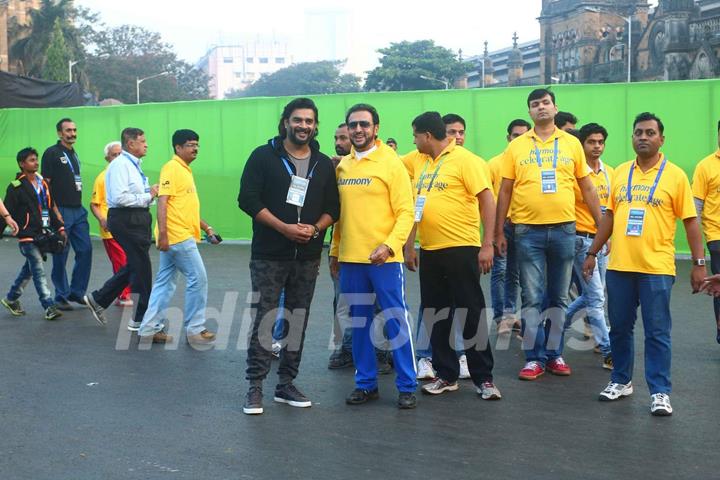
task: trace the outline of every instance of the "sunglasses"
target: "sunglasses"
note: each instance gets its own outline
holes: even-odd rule
[[[348,128],[350,129],[354,129],[358,126],[359,126],[364,129],[370,128],[372,125],[372,123],[368,121],[351,121],[353,122],[348,122]]]

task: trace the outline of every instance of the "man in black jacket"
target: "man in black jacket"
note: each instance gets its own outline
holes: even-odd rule
[[[49,186],[37,172],[38,168],[38,151],[29,147],[20,151],[17,155],[17,161],[21,171],[17,179],[8,186],[5,201],[8,212],[19,226],[17,234],[20,250],[26,261],[5,298],[0,303],[14,316],[20,316],[25,314],[19,300],[27,283],[32,279],[44,310],[46,320],[54,320],[61,315],[56,306],[48,287],[43,265],[46,253],[53,251],[53,247],[62,248],[66,240],[63,223],[58,215],[51,196]],[[51,231],[56,232],[55,236],[50,235]]]
[[[275,321],[281,290],[285,291],[285,316],[289,327],[280,356],[279,381],[274,394],[275,401],[297,407],[311,407],[311,402],[292,383],[298,372],[310,306],[314,292],[325,231],[339,216],[339,200],[334,168],[329,158],[320,152],[315,139],[319,122],[317,108],[312,100],[299,97],[285,106],[278,128],[279,135],[253,151],[244,168],[238,200],[240,208],[252,218],[253,233],[250,268],[253,291],[260,296],[254,299],[255,316],[248,352],[246,378],[250,383],[243,410],[247,414],[262,414],[262,383],[269,371],[271,362],[272,327]]]

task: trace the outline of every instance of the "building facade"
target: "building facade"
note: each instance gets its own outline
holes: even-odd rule
[[[30,24],[30,12],[40,8],[41,0],[0,0],[0,70],[13,73],[17,73],[17,67],[10,54],[10,49],[13,44],[22,37],[22,27]]]

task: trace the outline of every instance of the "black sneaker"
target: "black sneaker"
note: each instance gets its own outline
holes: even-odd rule
[[[248,390],[243,408],[243,413],[249,415],[258,415],[263,413],[262,399],[263,397],[262,386],[251,385]]]
[[[363,404],[371,400],[377,400],[379,397],[379,392],[377,388],[372,390],[366,390],[357,388],[352,391],[348,397],[346,397],[346,404],[352,405],[356,405]]]
[[[92,293],[84,296],[85,305],[90,309],[94,317],[99,324],[104,326],[107,323],[103,313],[104,312],[104,308],[97,304],[93,298]]]
[[[376,352],[377,366],[377,370],[379,375],[384,375],[392,373],[393,368],[391,364],[389,358],[391,353],[384,351]]]
[[[342,349],[337,350],[331,354],[328,364],[328,369],[340,369],[352,367],[354,365],[353,360],[352,353]]]
[[[55,305],[50,305],[45,311],[44,318],[49,321],[55,320],[56,319],[62,316],[62,314],[57,308]]]
[[[400,392],[398,398],[397,405],[399,409],[412,409],[416,408],[417,402],[416,397],[413,393],[407,392]]]
[[[0,303],[14,316],[21,316],[26,314],[22,307],[19,300],[12,301],[5,298],[1,300],[0,299]]]
[[[287,404],[294,407],[307,408],[312,406],[312,402],[301,392],[297,388],[294,384],[290,383],[289,384],[279,385],[276,386],[274,397],[274,401]]]
[[[78,304],[82,306],[87,306],[87,304],[84,298],[79,298],[71,295],[71,296],[68,297],[68,302],[72,302]]]
[[[74,310],[73,306],[71,304],[64,300],[60,301],[56,301],[55,305],[58,310],[66,311],[70,311]]]

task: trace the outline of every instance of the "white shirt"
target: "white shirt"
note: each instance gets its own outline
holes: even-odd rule
[[[149,191],[149,184],[141,168],[142,161],[124,150],[123,150],[120,156],[111,162],[107,169],[106,176],[106,199],[109,208],[147,208],[153,199]]]

